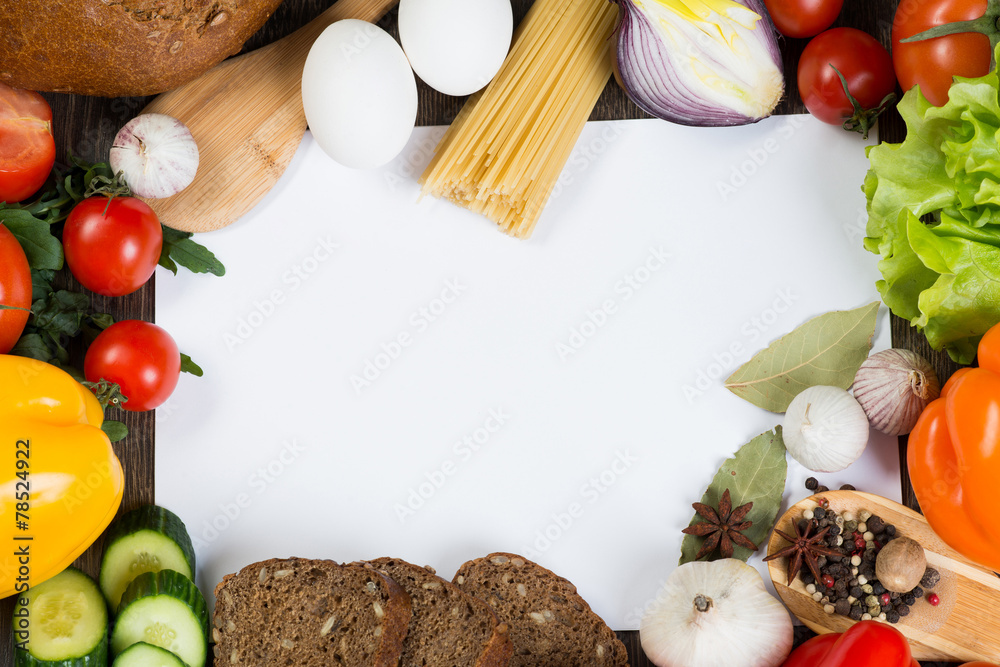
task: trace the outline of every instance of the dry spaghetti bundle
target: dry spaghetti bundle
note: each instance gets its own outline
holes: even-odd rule
[[[488,87],[470,99],[437,147],[435,156],[421,177],[422,192],[446,199],[491,218],[508,234],[521,238],[528,238],[597,100],[613,71],[609,50],[617,12],[616,6],[607,0],[536,0],[517,32],[512,49],[502,67]]]

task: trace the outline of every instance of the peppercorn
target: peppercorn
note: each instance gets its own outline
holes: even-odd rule
[[[920,586],[916,586],[910,592],[916,599],[924,596],[924,590]]]
[[[933,606],[937,606],[940,602],[940,599],[938,595],[934,593],[930,593],[927,597],[927,601]]]
[[[828,534],[834,536],[839,536],[841,533],[841,528],[833,522],[829,528]]]
[[[850,608],[849,616],[852,620],[856,621],[860,621],[864,612],[859,605],[855,605]]]
[[[814,493],[824,493],[829,491],[829,488],[823,485],[819,485],[814,491],[816,492]]]
[[[867,529],[873,533],[879,533],[884,531],[885,525],[884,521],[880,517],[872,515],[866,522]]]
[[[855,491],[856,489],[853,485],[849,484],[843,484],[840,488],[840,490],[845,491]]]
[[[799,577],[801,578],[803,585],[807,585],[815,583],[815,579],[809,571],[800,571]]]
[[[850,595],[856,598],[861,598],[864,593],[861,587],[856,585],[850,588]]]
[[[811,521],[808,519],[800,519],[798,523],[799,532],[803,534],[808,530],[812,531],[811,530]]]
[[[823,585],[827,588],[833,588],[835,581],[834,577],[829,574],[825,574],[822,578]]]
[[[882,595],[886,593],[886,589],[881,583],[876,580],[872,582],[873,590],[873,594],[878,595]]]
[[[844,616],[848,616],[852,607],[846,598],[837,601],[835,605],[835,612],[840,615]]]
[[[886,525],[884,531],[888,536],[893,537],[894,537],[896,533],[896,529],[895,526],[890,524],[891,525]]]
[[[826,518],[826,510],[822,507],[817,507],[813,509],[813,514],[815,519],[820,520]]]
[[[814,491],[819,487],[819,481],[814,477],[810,477],[805,480],[805,487],[807,490]]]
[[[817,559],[817,567],[820,569],[824,568],[827,564],[829,559],[825,556],[820,555]]]
[[[853,520],[845,520],[843,528],[845,533],[849,533],[850,534],[854,533],[857,529],[857,521]]]
[[[896,612],[901,616],[907,616],[910,612],[910,606],[903,604],[895,607]]]
[[[891,597],[887,592],[875,593],[875,594],[879,595],[879,601],[882,607],[890,606],[891,602]]]
[[[902,600],[905,605],[911,605],[915,604],[916,598],[914,594],[911,591],[910,593],[906,593],[902,595]]]
[[[920,581],[920,586],[926,589],[932,588],[939,582],[941,577],[939,572],[935,569],[930,567],[927,567],[923,576]]]
[[[886,620],[891,623],[898,623],[900,619],[900,614],[896,611],[891,609],[886,612]]]

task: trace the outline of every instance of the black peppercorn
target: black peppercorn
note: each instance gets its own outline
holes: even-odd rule
[[[873,534],[877,534],[883,532],[885,528],[885,523],[880,517],[873,515],[866,521],[867,529],[873,533]]]
[[[807,585],[815,583],[815,579],[809,571],[800,571],[799,577],[801,578],[803,585]]]
[[[817,507],[813,509],[814,517],[815,519],[820,520],[826,518],[826,510],[821,507]]]
[[[849,614],[849,617],[853,620],[860,621],[864,612],[862,610],[860,606],[856,605],[851,607]]]
[[[799,532],[804,534],[808,528],[811,532],[811,527],[810,520],[806,519],[800,519],[798,523]]]
[[[933,568],[928,567],[920,581],[920,586],[926,589],[931,589],[939,582],[941,577],[939,572]]]
[[[852,607],[845,597],[845,599],[839,599],[835,605],[835,612],[840,615],[844,616],[848,616]]]
[[[885,588],[881,583],[877,581],[872,581],[873,593],[875,595],[881,595],[886,592]]]
[[[829,491],[829,488],[823,485],[819,485],[815,490],[816,493],[824,493]]]
[[[900,619],[900,614],[896,611],[891,609],[886,612],[886,620],[891,623],[898,623]]]
[[[910,607],[904,604],[902,605],[897,605],[895,608],[896,612],[901,616],[907,616],[910,612]]]
[[[913,593],[906,593],[902,595],[902,600],[905,605],[911,605],[915,604],[916,598]]]
[[[885,526],[884,531],[888,536],[893,537],[895,536],[896,530],[895,526],[890,524]]]
[[[841,531],[841,527],[835,524],[831,524],[829,528],[828,535],[836,536],[840,535]]]
[[[849,484],[843,484],[840,488],[840,490],[845,491],[855,491],[856,489],[853,485]]]
[[[860,586],[855,585],[850,588],[850,595],[856,598],[860,599],[864,596],[864,592]]]
[[[818,480],[814,477],[810,477],[805,480],[805,487],[807,490],[814,491],[818,488],[819,484]]]
[[[913,589],[912,589],[911,593],[914,597],[915,598],[919,598],[923,597],[924,593],[924,590],[919,586],[918,586]]]

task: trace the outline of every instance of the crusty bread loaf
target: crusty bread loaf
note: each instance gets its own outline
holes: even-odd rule
[[[506,667],[513,651],[507,624],[501,623],[485,602],[467,594],[453,584],[437,576],[432,569],[417,566],[399,559],[381,558],[370,562],[373,567],[396,581],[411,597],[413,612],[403,650],[400,667]]]
[[[282,0],[65,0],[47,3],[0,0],[0,81],[17,88],[113,97],[149,95],[169,90],[191,80],[238,50],[265,22]]]
[[[411,614],[410,598],[399,585],[373,568],[359,564],[341,565],[332,561],[291,558],[270,560],[249,565],[235,574],[227,575],[217,587],[213,629],[214,651],[217,665],[244,667],[270,667],[274,665],[294,665],[298,667],[397,667]]]
[[[627,650],[614,633],[577,593],[575,586],[560,576],[518,555],[506,553],[494,553],[485,557],[467,562],[456,573],[454,581],[461,589],[486,601],[502,621],[509,625],[514,648],[511,667],[625,667],[628,663]]]

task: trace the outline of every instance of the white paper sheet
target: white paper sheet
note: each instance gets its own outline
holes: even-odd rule
[[[443,129],[420,128],[400,158],[380,171],[348,171],[326,158],[308,135],[282,181],[261,205],[234,226],[200,238],[229,268],[226,277],[158,274],[156,319],[205,370],[205,378],[183,377],[174,395],[157,413],[156,499],[186,520],[195,540],[203,590],[254,560],[293,555],[350,561],[388,555],[434,566],[446,578],[464,561],[498,550],[520,552],[573,581],[590,604],[616,629],[636,629],[642,609],[677,563],[682,528],[719,465],[746,441],[780,423],[782,417],[751,406],[721,387],[729,373],[767,343],[822,312],[858,307],[877,299],[875,257],[863,251],[864,199],[859,190],[867,165],[861,140],[802,116],[774,118],[751,127],[705,130],[652,121],[589,123],[531,240],[508,239],[484,218],[430,198],[417,203],[417,179]],[[878,437],[859,461],[841,473],[819,476],[830,487],[846,483],[899,500],[900,490],[896,439]],[[790,459],[785,506],[803,497],[807,471]],[[875,347],[889,347],[888,318],[881,313]]]

